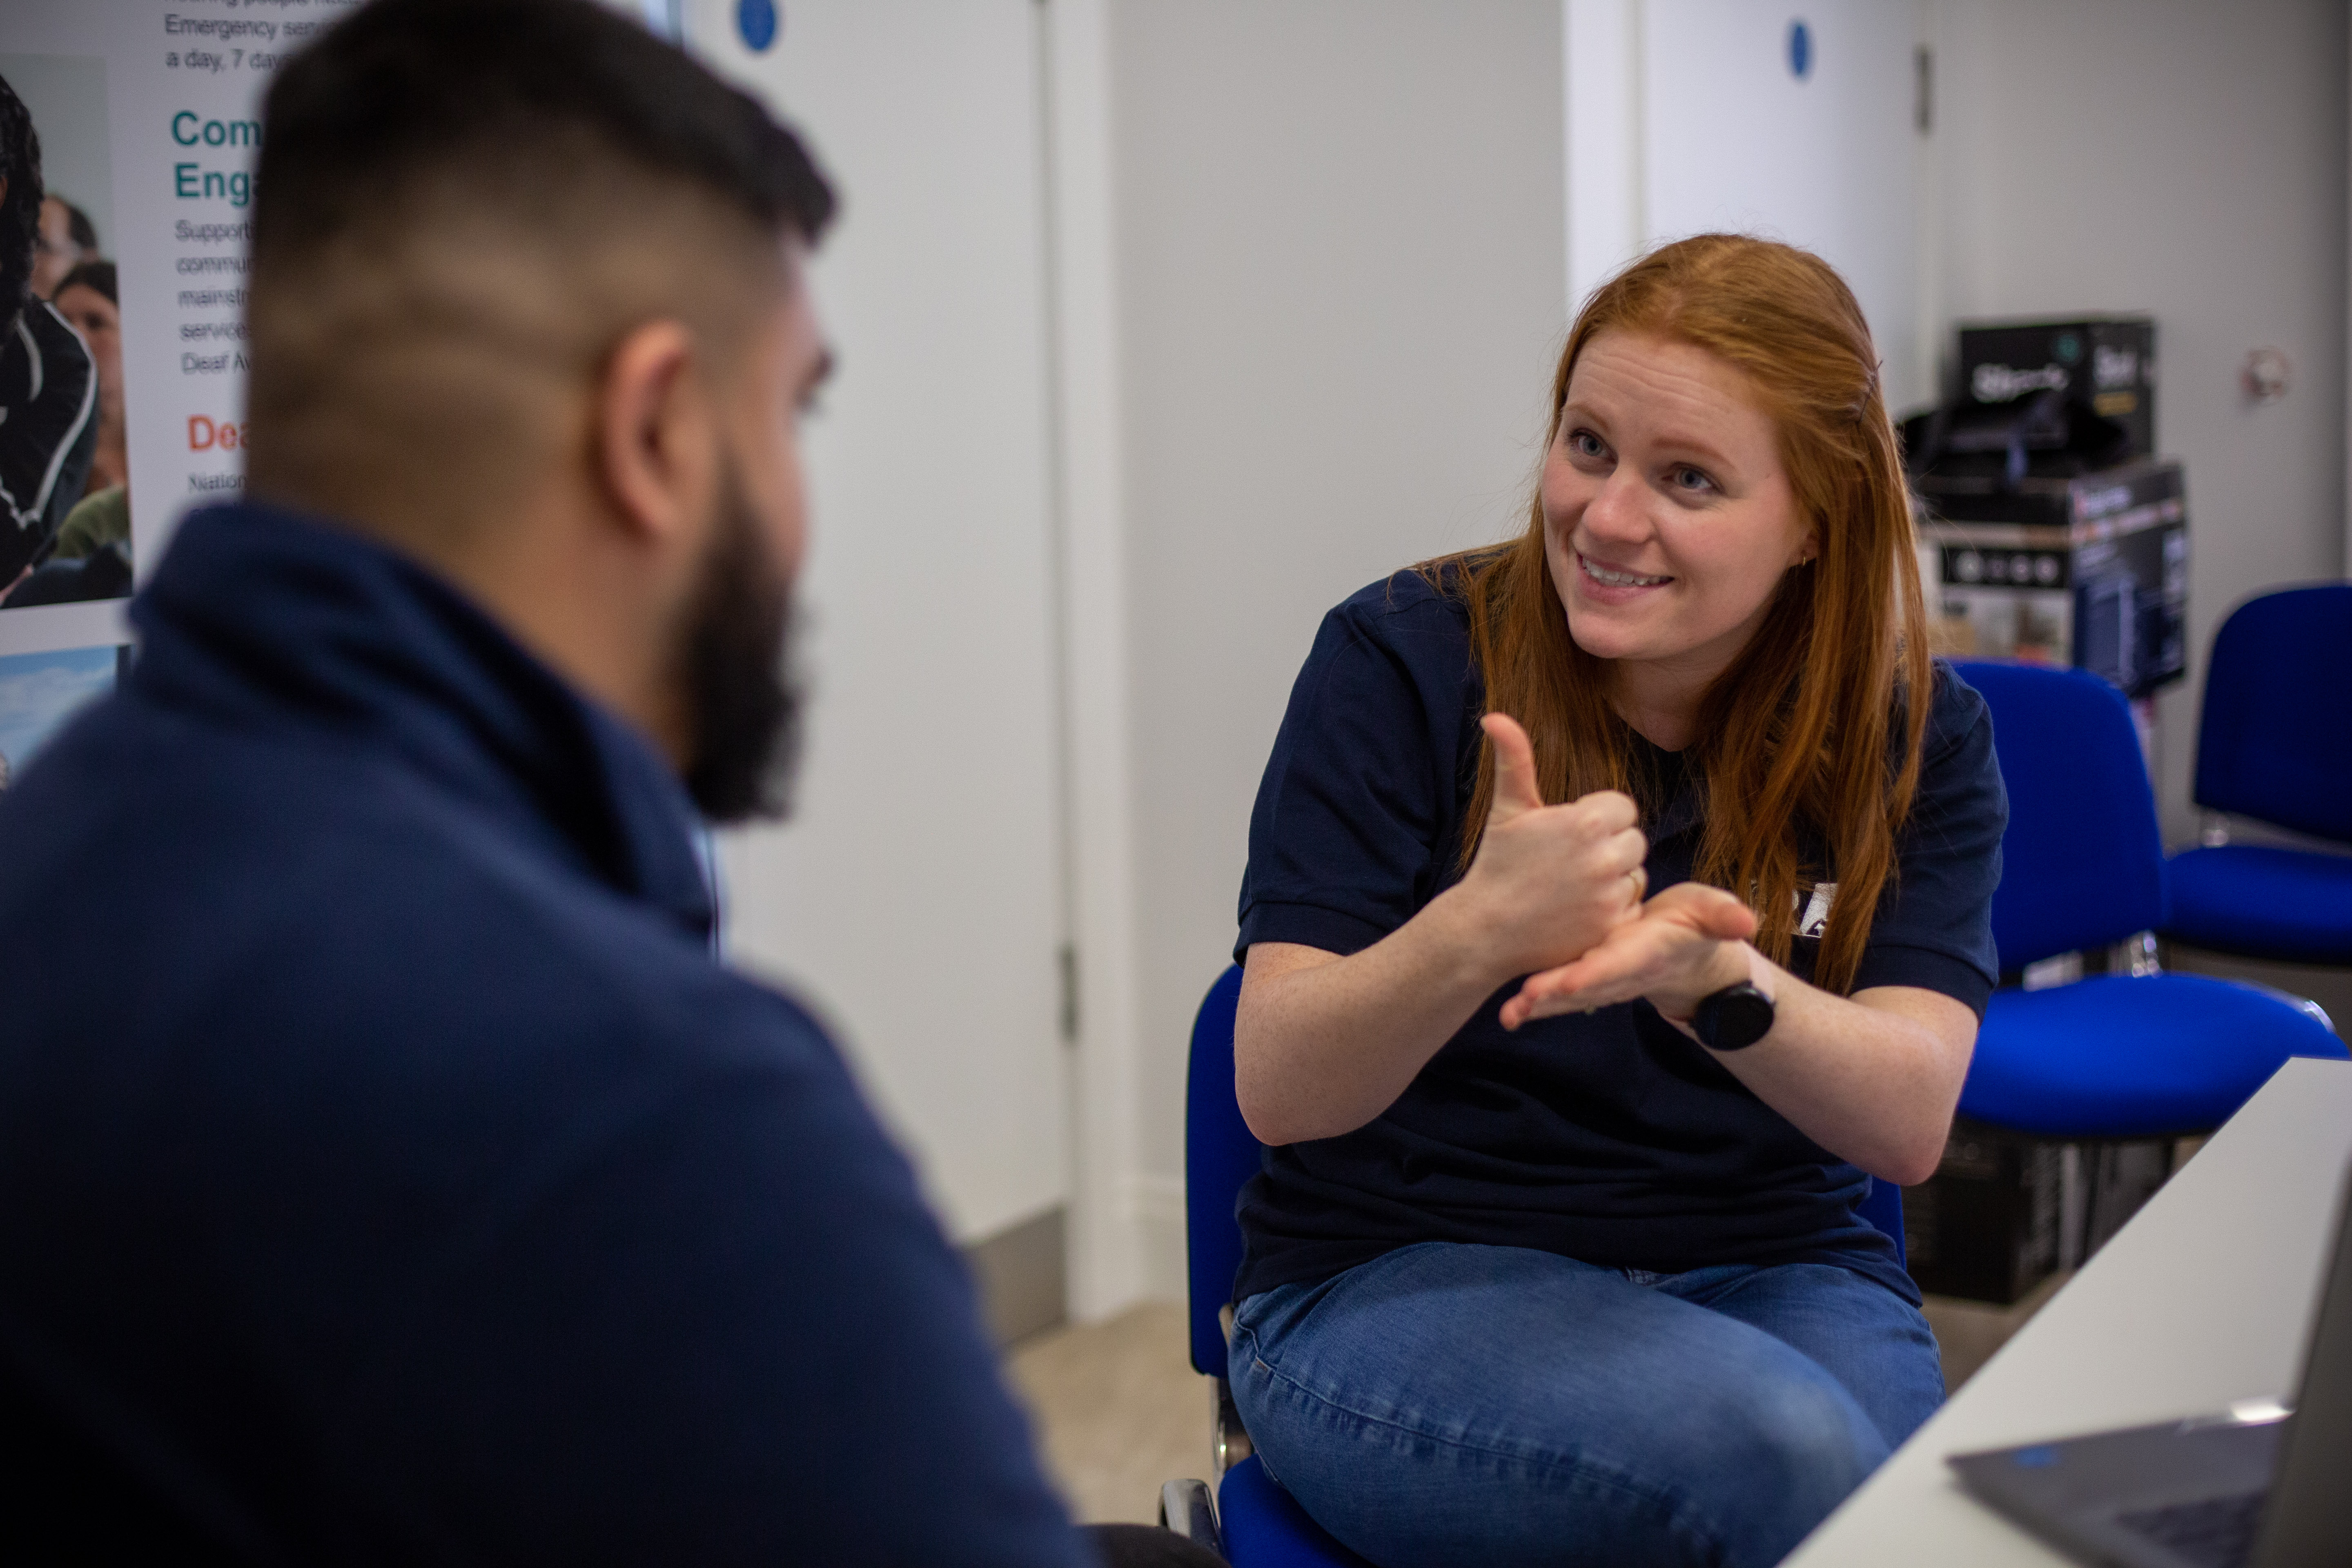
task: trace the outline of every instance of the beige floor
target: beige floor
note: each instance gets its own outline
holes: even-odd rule
[[[1049,1471],[1059,1483],[1075,1515],[1084,1522],[1156,1522],[1159,1490],[1166,1479],[1208,1476],[1211,1421],[1209,1385],[1188,1363],[1183,1310],[1172,1304],[1149,1304],[1100,1324],[1052,1331],[1016,1346],[1008,1358],[1011,1379],[1036,1418]]]
[[[1086,1522],[1156,1522],[1159,1490],[1165,1479],[1208,1476],[1211,1416],[1208,1384],[1189,1367],[1182,1310],[1175,1305],[1151,1303],[1101,1324],[1055,1330],[1015,1347],[1009,1356],[1010,1377],[1037,1421],[1048,1467],[1077,1518]],[[2016,1306],[2002,1308],[1938,1298],[1928,1300],[1927,1315],[1942,1347],[1948,1389],[1958,1389],[2063,1282],[2054,1279]]]
[[[1959,1389],[2071,1277],[2071,1272],[2053,1276],[2014,1305],[2003,1307],[1944,1297],[1927,1297],[1924,1310],[1940,1347],[1948,1394]]]

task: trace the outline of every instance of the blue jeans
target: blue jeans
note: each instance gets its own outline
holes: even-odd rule
[[[1669,1276],[1606,1268],[1530,1249],[1430,1242],[1402,1248],[1319,1284],[1279,1287],[1241,1302],[1233,1332],[1230,1376],[1236,1405],[1269,1472],[1334,1536],[1383,1568],[1643,1563],[1770,1564],[1784,1556],[1941,1403],[1942,1381],[1936,1342],[1920,1312],[1880,1283],[1833,1265],[1719,1266]]]

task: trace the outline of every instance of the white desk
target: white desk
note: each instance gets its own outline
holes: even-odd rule
[[[2216,1411],[2241,1398],[2293,1394],[2352,1146],[2352,1062],[2290,1060],[2060,1293],[1788,1560],[1790,1568],[1826,1568],[1832,1564],[2063,1564],[2066,1560],[1962,1491],[1944,1461],[1948,1454]]]

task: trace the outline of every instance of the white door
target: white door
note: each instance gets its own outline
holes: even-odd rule
[[[1068,1191],[1065,1053],[1059,1037],[1060,855],[1058,847],[1040,87],[1032,0],[786,0],[767,48],[750,47],[736,0],[688,0],[682,20],[689,47],[763,95],[803,136],[844,199],[812,279],[838,369],[806,434],[814,535],[801,599],[814,700],[798,808],[790,823],[721,837],[730,953],[740,963],[786,978],[835,1024],[871,1090],[920,1164],[958,1241],[974,1243],[1064,1202]]]
[[[1873,327],[1891,413],[1934,400],[1933,339],[1921,331],[1919,62],[1921,12],[1907,0],[1810,0],[1780,6],[1750,0],[1567,0],[1571,253],[1582,259],[1571,290],[1587,289],[1638,249],[1699,231],[1754,232],[1816,250],[1847,279]]]

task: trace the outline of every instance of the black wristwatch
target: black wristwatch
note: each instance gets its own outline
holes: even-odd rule
[[[1703,1046],[1717,1051],[1736,1051],[1757,1043],[1771,1029],[1775,1019],[1774,1001],[1751,982],[1742,981],[1709,994],[1699,1002],[1690,1021],[1691,1030]]]

